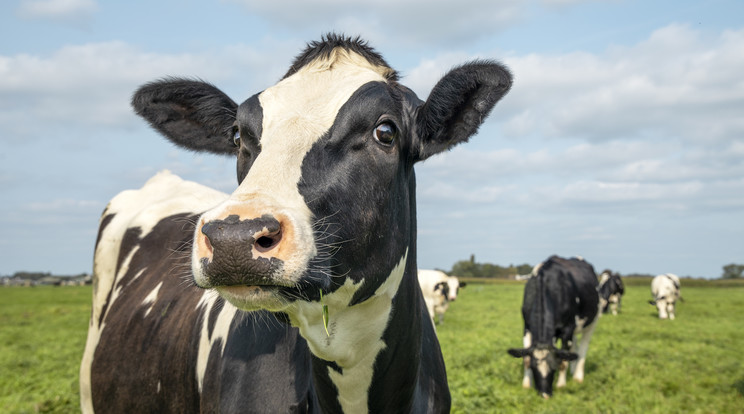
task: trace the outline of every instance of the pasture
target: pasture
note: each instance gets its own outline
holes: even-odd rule
[[[585,384],[578,384],[569,379],[567,387],[556,391],[552,399],[543,401],[534,391],[521,389],[522,363],[506,354],[506,348],[521,346],[522,324],[520,310],[523,282],[470,283],[451,306],[438,330],[446,361],[454,413],[551,413],[555,412],[600,413],[660,413],[665,412],[716,413],[744,412],[744,360],[741,356],[744,337],[740,315],[744,307],[744,285],[682,281],[682,293],[686,302],[679,304],[676,321],[661,321],[656,318],[655,308],[647,304],[650,295],[648,282],[626,280],[626,290],[621,314],[617,317],[603,316],[593,338],[587,359]],[[84,346],[90,307],[91,287],[39,287],[35,288],[0,288],[0,413],[78,413],[78,367]]]

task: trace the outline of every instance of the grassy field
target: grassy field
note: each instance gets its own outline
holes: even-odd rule
[[[581,384],[569,380],[566,388],[555,390],[553,398],[547,401],[540,399],[535,391],[521,389],[522,361],[507,355],[506,350],[511,347],[521,347],[523,327],[520,312],[523,284],[470,285],[462,291],[457,302],[452,303],[444,323],[438,328],[447,366],[455,413],[493,412],[504,413],[744,413],[744,373],[742,315],[744,308],[744,288],[719,287],[714,283],[698,283],[699,287],[686,288],[683,279],[682,292],[685,302],[678,305],[677,320],[658,320],[654,307],[646,303],[650,298],[649,284],[627,287],[621,314],[617,316],[606,315],[601,318],[592,340],[587,359],[585,382]]]
[[[78,370],[85,343],[91,306],[91,287],[28,287],[0,288],[0,413],[79,413],[78,380]]]
[[[739,413],[744,412],[744,335],[741,318],[744,307],[744,285],[702,282],[686,287],[684,279],[682,291],[686,301],[679,306],[677,321],[660,321],[647,301],[650,296],[648,284],[629,284],[620,316],[603,316],[595,333],[588,355],[585,381],[582,385],[569,380],[567,387],[556,391],[551,401],[542,400],[534,391],[521,389],[521,361],[509,356],[505,349],[521,346],[522,321],[519,310],[523,287],[522,283],[470,284],[451,306],[444,323],[438,329],[447,364],[454,413]],[[0,288],[0,413],[78,413],[78,367],[84,345],[90,306],[90,287],[40,287],[36,288]]]

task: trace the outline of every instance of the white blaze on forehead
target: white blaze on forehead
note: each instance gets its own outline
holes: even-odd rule
[[[307,209],[296,187],[301,177],[301,166],[305,156],[312,146],[333,124],[340,109],[362,85],[375,81],[385,82],[384,74],[391,69],[372,65],[360,55],[336,48],[328,59],[317,59],[259,95],[263,116],[261,143],[261,151],[240,187],[236,190],[233,197],[239,200],[243,194],[266,194],[288,206],[302,211]]]
[[[536,360],[537,364],[537,368],[541,375],[545,378],[550,372],[550,368],[547,359],[550,351],[546,349],[537,349],[533,351],[533,355]]]

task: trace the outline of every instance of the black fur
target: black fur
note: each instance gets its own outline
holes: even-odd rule
[[[542,265],[537,274],[530,278],[525,286],[522,310],[525,333],[530,332],[532,336],[532,346],[526,349],[511,349],[507,352],[514,357],[530,356],[530,365],[533,375],[535,389],[541,394],[552,395],[554,374],[561,360],[570,361],[576,359],[578,355],[570,351],[576,327],[576,318],[587,320],[583,326],[588,326],[597,318],[599,299],[597,289],[598,281],[592,265],[581,259],[566,259],[556,256],[551,256]],[[533,352],[539,349],[548,351],[548,361],[550,370],[547,376],[543,376],[537,368],[537,362]],[[561,349],[556,349],[554,344],[561,340]]]
[[[467,141],[469,137],[475,134],[494,106],[511,88],[512,78],[508,70],[495,62],[482,60],[465,64],[450,71],[435,85],[426,102],[419,110],[416,120],[416,129],[419,139],[419,147],[418,159],[423,160],[435,154],[448,149],[459,143]]]
[[[131,103],[136,113],[146,119],[151,126],[174,143],[184,148],[196,151],[205,151],[218,154],[236,154],[236,149],[232,142],[230,132],[235,119],[237,104],[217,88],[202,81],[174,78],[168,78],[149,83],[139,88],[133,96]]]

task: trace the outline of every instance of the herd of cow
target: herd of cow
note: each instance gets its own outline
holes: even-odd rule
[[[444,362],[434,326],[465,283],[436,271],[417,271],[415,164],[469,139],[512,85],[511,73],[500,63],[477,59],[446,72],[424,102],[399,82],[398,75],[377,52],[359,39],[330,34],[308,45],[279,82],[238,104],[213,85],[195,79],[167,78],[143,85],[132,98],[133,109],[156,130],[181,148],[236,157],[238,187],[228,195],[164,172],[150,179],[141,189],[122,192],[110,201],[101,218],[95,249],[93,303],[86,346],[80,370],[82,412],[449,412],[451,402]],[[603,273],[601,286],[587,261],[554,257],[537,266],[525,286],[523,312],[525,326],[523,347],[508,352],[525,360],[525,386],[533,384],[543,396],[551,394],[554,371],[560,370],[557,386],[564,385],[568,361],[574,366],[574,378],[582,381],[585,355],[601,307],[618,312],[623,283],[612,272]],[[653,290],[660,317],[674,318],[674,303],[679,295],[679,280],[670,275],[654,281]]]
[[[624,292],[624,285],[619,275],[609,270],[603,271],[598,278],[592,265],[581,258],[566,259],[556,256],[552,256],[535,267],[525,285],[522,309],[524,324],[523,348],[508,350],[509,354],[524,359],[523,387],[528,388],[533,386],[542,397],[548,398],[552,395],[555,371],[559,372],[556,387],[566,386],[566,374],[569,364],[575,381],[583,382],[585,361],[590,341],[598,319],[604,313],[618,314]],[[456,299],[457,288],[466,285],[453,276],[448,276],[441,271],[420,270],[418,275],[424,297],[433,321],[441,323],[449,301]],[[655,276],[652,282],[652,293],[654,300],[649,302],[658,306],[660,319],[674,319],[675,302],[680,298],[679,278],[671,273]],[[556,348],[559,339],[561,344],[560,349]],[[450,294],[453,285],[456,293]]]

